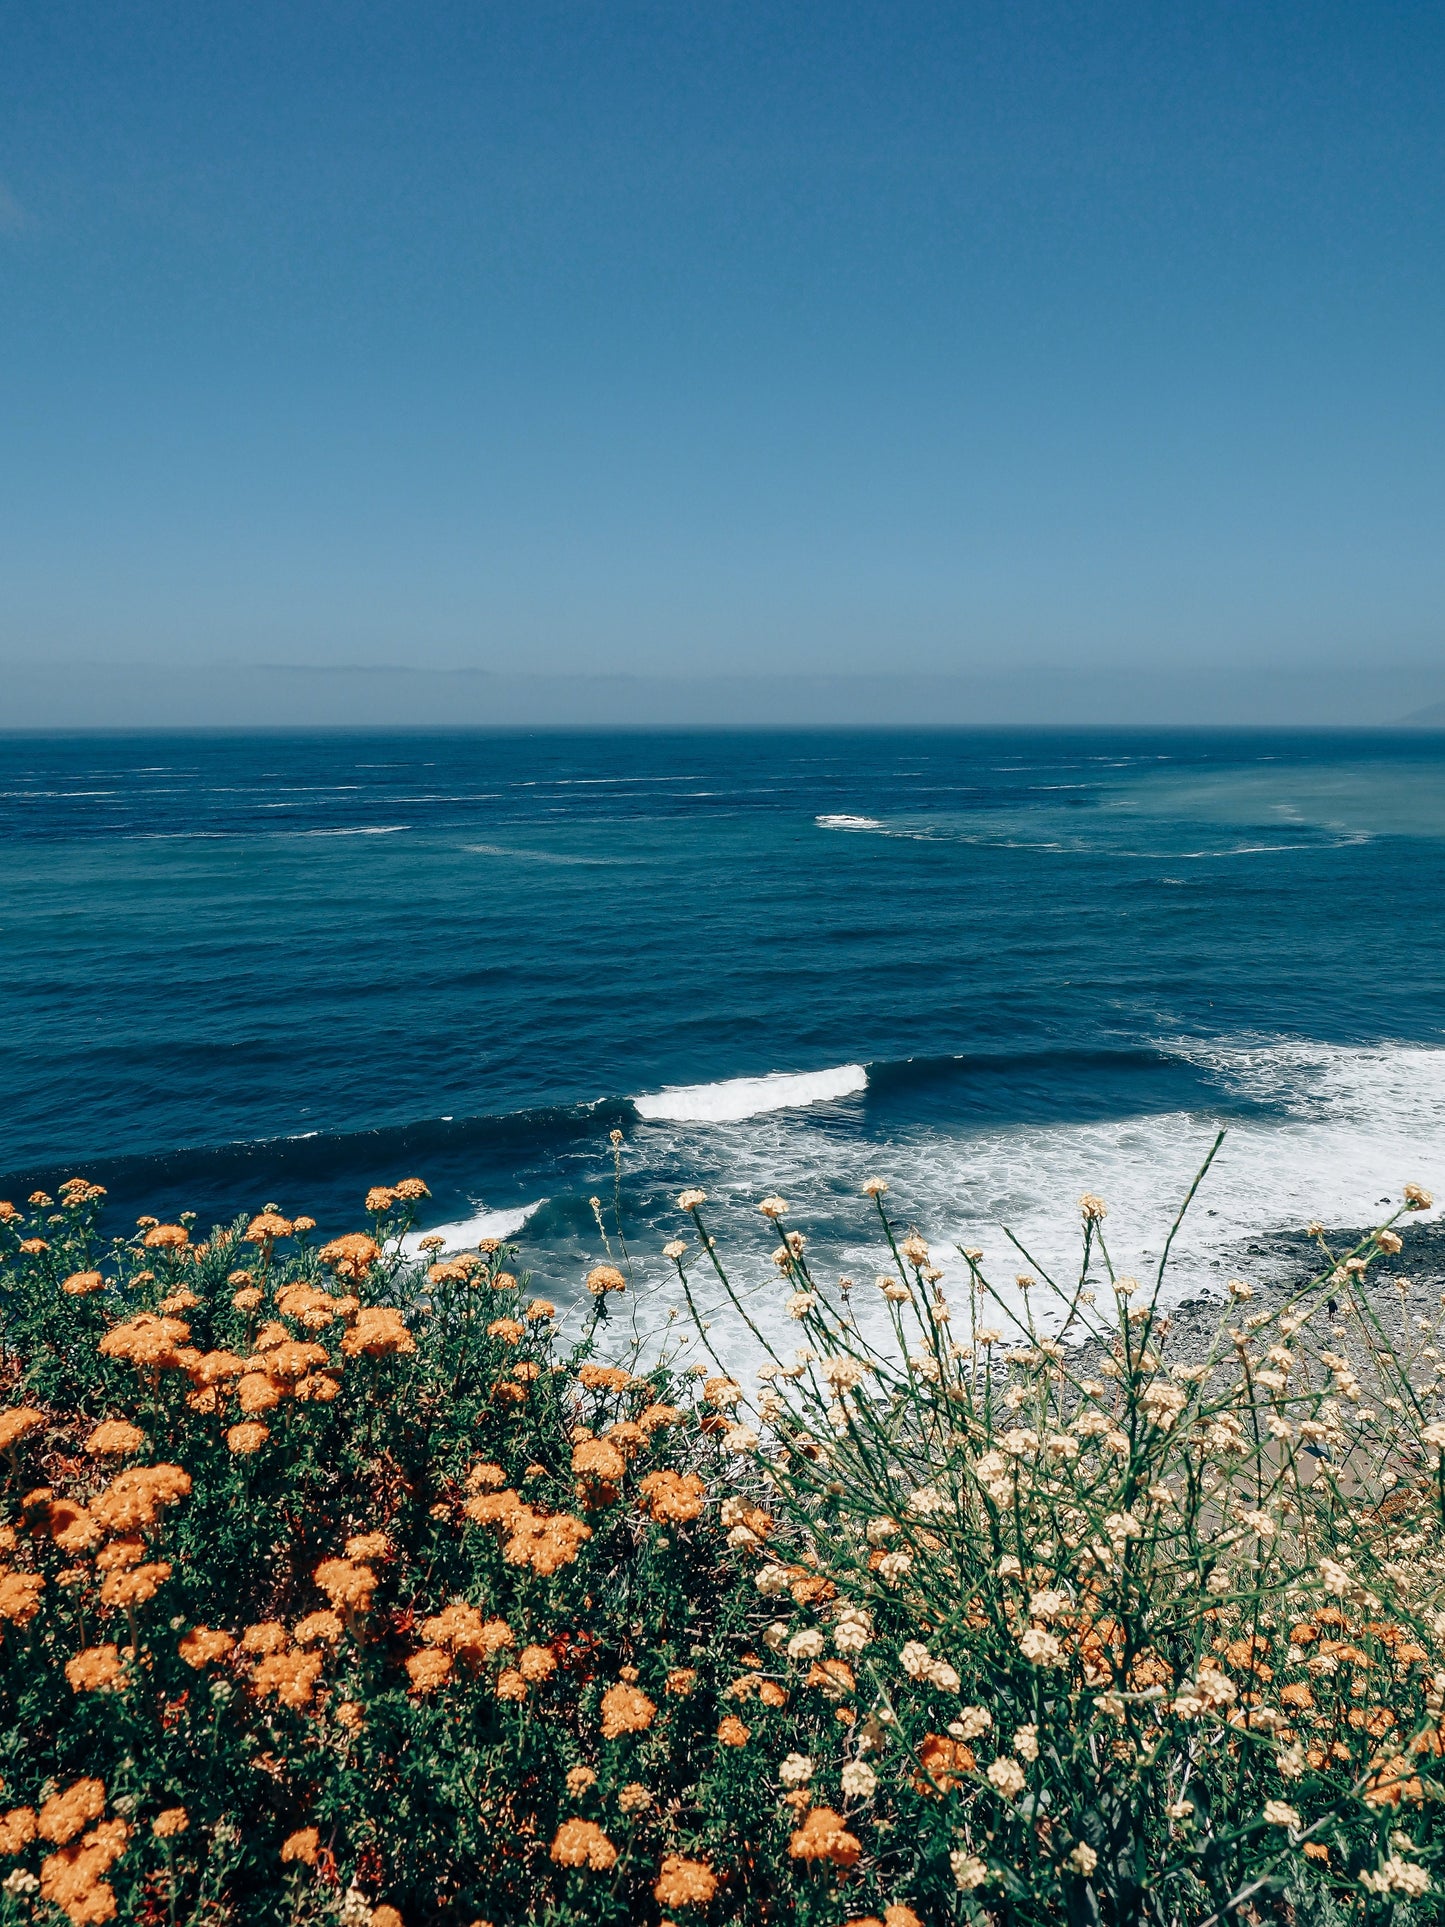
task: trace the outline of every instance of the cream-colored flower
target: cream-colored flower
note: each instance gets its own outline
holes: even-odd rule
[[[1022,1767],[1017,1760],[1010,1755],[1002,1755],[992,1761],[986,1771],[986,1776],[991,1785],[1005,1798],[1012,1798],[1022,1791],[1026,1783],[1026,1777]]]
[[[949,1860],[957,1887],[962,1891],[972,1891],[986,1883],[989,1877],[989,1870],[981,1858],[961,1848],[950,1853]]]

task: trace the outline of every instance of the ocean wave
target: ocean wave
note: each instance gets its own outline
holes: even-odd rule
[[[828,829],[846,831],[882,831],[885,826],[880,820],[865,816],[840,813],[819,815],[814,818],[816,826]]]
[[[682,1122],[735,1122],[773,1112],[805,1107],[860,1093],[868,1087],[868,1070],[861,1064],[849,1064],[813,1073],[778,1073],[689,1086],[670,1087],[659,1092],[634,1096],[630,1101],[640,1119]]]
[[[446,1250],[459,1250],[489,1238],[510,1240],[523,1230],[529,1220],[549,1201],[545,1197],[529,1204],[504,1210],[482,1211],[470,1218],[437,1225],[408,1235],[403,1241],[403,1248],[409,1257],[419,1256],[422,1237],[443,1237]]]

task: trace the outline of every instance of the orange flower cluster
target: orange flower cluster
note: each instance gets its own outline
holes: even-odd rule
[[[317,1585],[340,1611],[367,1612],[378,1581],[375,1572],[366,1564],[342,1558],[323,1561],[315,1570],[313,1577]]]
[[[708,1862],[689,1859],[676,1854],[669,1854],[664,1857],[654,1889],[654,1898],[664,1907],[705,1906],[715,1897],[718,1884],[716,1876]]]
[[[104,1421],[95,1427],[86,1442],[86,1451],[94,1457],[124,1457],[139,1451],[148,1443],[147,1435],[137,1426],[124,1419]]]
[[[839,1867],[848,1868],[856,1864],[861,1854],[861,1843],[855,1835],[847,1830],[840,1815],[828,1807],[816,1807],[807,1814],[800,1829],[792,1833],[789,1846],[790,1857],[808,1862],[826,1860]]]
[[[259,1659],[252,1674],[251,1687],[258,1700],[272,1694],[283,1704],[295,1710],[301,1710],[309,1705],[323,1668],[323,1657],[318,1653],[297,1650],[271,1653]]]
[[[103,1531],[114,1534],[131,1533],[155,1526],[162,1511],[189,1495],[192,1489],[192,1478],[183,1468],[169,1463],[154,1466],[130,1468],[118,1474],[89,1507],[90,1516]]]
[[[366,1234],[353,1233],[337,1238],[322,1246],[319,1255],[321,1262],[345,1276],[357,1281],[361,1280],[382,1255],[380,1246]]]
[[[45,1423],[44,1416],[40,1411],[29,1407],[20,1407],[7,1410],[0,1414],[0,1451],[10,1452],[19,1440]]]
[[[375,1357],[416,1353],[416,1344],[399,1311],[390,1307],[368,1307],[358,1312],[352,1325],[342,1340],[341,1350],[349,1357],[361,1355]]]
[[[587,1867],[595,1871],[605,1872],[613,1867],[617,1858],[617,1851],[602,1829],[593,1822],[581,1819],[571,1819],[562,1823],[551,1845],[550,1854],[554,1862],[570,1868]]]
[[[574,1561],[582,1545],[592,1536],[592,1528],[569,1514],[547,1514],[524,1503],[513,1488],[481,1494],[468,1500],[463,1510],[477,1523],[499,1526],[507,1534],[502,1555],[509,1564],[529,1566],[536,1573],[547,1577]]]
[[[625,1734],[647,1730],[652,1724],[657,1712],[656,1704],[638,1688],[625,1683],[612,1686],[603,1695],[601,1703],[601,1729],[604,1739],[615,1739]]]
[[[235,1636],[228,1632],[197,1626],[183,1636],[178,1645],[178,1652],[183,1661],[195,1670],[199,1670],[226,1657],[236,1646]]]
[[[73,1690],[79,1692],[102,1690],[115,1685],[123,1678],[124,1668],[116,1644],[105,1644],[96,1647],[86,1648],[65,1665],[66,1676]]]
[[[643,1476],[639,1483],[649,1515],[657,1522],[687,1523],[700,1517],[704,1508],[706,1488],[700,1477],[692,1473],[680,1474],[670,1470],[657,1470]]]

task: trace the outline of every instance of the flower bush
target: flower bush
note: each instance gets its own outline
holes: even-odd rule
[[[1082,1270],[1069,1286],[1028,1275],[997,1289],[965,1252],[966,1297],[950,1304],[927,1242],[891,1223],[882,1182],[869,1186],[890,1265],[865,1316],[857,1288],[814,1277],[784,1200],[764,1199],[783,1301],[803,1341],[785,1361],[732,1296],[770,1358],[751,1402],[729,1371],[606,1356],[607,1304],[630,1285],[612,1264],[578,1281],[589,1322],[569,1341],[502,1245],[402,1256],[425,1185],[412,1178],[368,1193],[371,1229],[322,1243],[274,1207],[198,1240],[191,1217],[104,1239],[99,1189],[80,1180],[0,1210],[0,1920],[376,1924],[797,1922],[802,1927],[916,1927],[926,1922],[1438,1921],[1445,1699],[1445,1477],[1436,1309],[1422,1315],[1407,1281],[1388,1320],[1370,1270],[1400,1239],[1384,1225],[1287,1302],[1249,1315],[1238,1284],[1209,1357],[1172,1363],[1158,1287],[1114,1276],[1100,1199],[1082,1200]],[[678,1204],[697,1235],[666,1247],[691,1304],[696,1265],[733,1290],[693,1189]]]

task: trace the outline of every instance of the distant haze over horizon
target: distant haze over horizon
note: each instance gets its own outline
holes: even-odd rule
[[[1409,666],[1301,672],[1219,666],[1161,672],[1039,667],[969,676],[823,675],[642,676],[625,673],[562,676],[412,669],[399,665],[335,666],[237,663],[193,666],[136,663],[71,665],[0,663],[0,729],[148,729],[546,727],[615,729],[732,728],[1201,727],[1387,728],[1401,726],[1445,727],[1445,701],[1421,705],[1420,695],[1445,685],[1445,671],[1426,681]]]
[[[1166,10],[1135,0],[840,0],[825,11],[774,0],[488,0],[220,1],[189,13],[126,0],[79,0],[10,21],[0,92],[0,728],[116,723],[555,721],[799,721],[1392,723],[1445,702],[1445,260],[1444,17],[1421,0],[1374,9],[1210,0]]]

